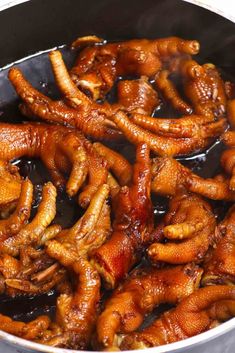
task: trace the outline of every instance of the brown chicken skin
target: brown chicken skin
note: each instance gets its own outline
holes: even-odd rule
[[[102,246],[95,251],[92,256],[92,262],[103,278],[108,287],[114,288],[117,284],[129,271],[136,262],[142,252],[145,248],[151,237],[151,233],[153,229],[153,212],[150,197],[150,167],[149,148],[145,143],[137,147],[136,156],[136,161],[134,166],[132,182],[130,187],[125,186],[121,188],[116,198],[114,206],[115,218],[113,225],[113,232],[111,238]]]
[[[162,303],[176,304],[185,297],[192,293],[199,286],[202,270],[196,265],[191,264],[184,266],[178,266],[173,268],[155,269],[136,269],[124,283],[120,285],[105,304],[105,308],[99,317],[97,323],[97,340],[100,345],[104,347],[111,347],[116,345],[115,338],[117,333],[127,333],[137,330],[142,323],[145,316],[149,313],[157,306]]]
[[[22,106],[21,112],[27,116],[32,117],[37,117],[43,120],[74,127],[86,135],[99,139],[115,139],[120,138],[121,134],[119,131],[113,128],[113,123],[111,127],[109,121],[107,126],[107,122],[103,114],[99,114],[98,109],[88,110],[87,114],[83,111],[79,111],[73,108],[68,107],[63,101],[54,101],[47,97],[31,86],[31,84],[26,80],[21,71],[17,68],[13,68],[9,70],[9,78],[17,93],[26,105]]]
[[[31,207],[33,199],[33,187],[32,183],[28,180],[26,178],[26,180],[22,182],[21,191],[17,206],[13,213],[6,219],[2,220],[0,220],[0,240],[1,242],[8,238],[8,237],[18,233],[23,226],[25,225],[28,220],[30,216]]]
[[[179,194],[172,198],[169,205],[169,211],[166,215],[163,221],[164,226],[163,230],[164,236],[168,241],[164,244],[160,243],[153,243],[148,249],[148,254],[152,261],[156,262],[160,261],[172,264],[182,264],[192,262],[201,262],[205,255],[213,239],[216,223],[215,217],[209,204],[197,195],[185,193],[186,194]]]
[[[6,332],[20,337],[29,340],[34,340],[40,337],[47,328],[49,327],[50,323],[50,319],[46,316],[40,316],[34,320],[30,322],[26,323],[18,321],[13,320],[7,316],[0,314],[0,330],[2,330]]]
[[[77,61],[71,72],[71,77],[78,86],[90,91],[94,99],[102,98],[112,87],[116,78],[125,75],[132,75],[153,77],[161,68],[164,62],[172,57],[184,54],[194,55],[198,53],[200,46],[198,42],[194,40],[186,40],[176,37],[169,37],[167,38],[151,40],[143,39],[136,39],[127,41],[111,43],[95,46],[88,47],[82,50],[78,56]],[[80,41],[78,40],[73,43],[72,47],[80,46]]]
[[[235,131],[226,131],[222,136],[222,140],[224,143],[228,148],[223,152],[220,160],[222,166],[226,172],[230,177],[230,181],[229,184],[230,190],[234,191],[235,189]],[[235,113],[234,115],[234,120],[235,118]]]
[[[47,168],[50,173],[54,183],[58,187],[63,187],[65,184],[65,174],[71,173],[66,183],[66,190],[69,196],[74,196],[82,186],[83,190],[79,197],[79,202],[81,206],[86,207],[89,203],[91,198],[99,186],[106,182],[108,171],[106,162],[95,150],[92,145],[84,136],[72,129],[72,130],[62,126],[33,123],[20,124],[10,124],[0,123],[0,157],[6,160],[10,160],[26,156],[30,158],[40,158]],[[84,186],[87,176],[89,182]]]
[[[187,297],[182,300],[176,308],[164,313],[151,325],[139,333],[132,333],[126,336],[120,345],[121,349],[140,349],[168,344],[174,342],[191,337],[207,330],[215,319],[223,320],[223,316],[221,312],[211,309],[215,304],[227,301],[227,305],[229,305],[228,301],[234,301],[235,297],[235,290],[234,286],[209,286],[211,287],[202,288],[197,290]],[[234,315],[234,313],[230,311],[230,317]]]
[[[108,167],[117,179],[119,183],[119,184],[123,186],[128,185],[131,180],[132,176],[132,166],[122,155],[117,152],[98,142],[94,143],[93,142],[93,146],[100,156],[101,156],[107,161],[108,165]]]
[[[192,108],[186,101],[181,98],[176,88],[173,83],[169,78],[170,74],[170,70],[161,70],[155,77],[155,83],[157,87],[160,91],[164,97],[165,99],[176,111],[185,115],[192,113]]]
[[[42,294],[47,292],[54,288],[58,289],[60,284],[66,279],[66,270],[63,268],[45,253],[45,251],[40,249],[38,250],[29,246],[21,249],[20,254],[18,259],[12,256],[5,254],[0,257],[0,271],[4,279],[4,285],[0,294],[4,293],[11,297],[22,296],[33,296]]]
[[[221,119],[215,122],[209,121],[207,116],[197,115],[186,115],[176,119],[172,118],[157,118],[135,113],[131,117],[131,121],[137,125],[158,135],[166,137],[181,138],[189,138],[206,139],[215,137],[221,134],[226,126],[226,122],[225,119]]]
[[[193,173],[191,170],[184,166],[179,162],[172,158],[166,157],[153,159],[152,168],[152,181],[151,186],[152,192],[162,195],[167,196],[174,196],[182,188],[186,190],[200,195],[213,200],[218,200],[235,201],[235,193],[229,189],[229,180],[221,176],[217,176],[213,178],[209,178],[205,179]]]
[[[10,213],[14,210],[17,204],[19,197],[20,197],[22,180],[19,173],[18,168],[7,161],[0,158],[0,212],[2,217],[4,218],[8,217]]]
[[[64,346],[75,349],[86,349],[90,341],[96,320],[100,297],[100,278],[98,272],[89,262],[89,254],[106,240],[111,231],[110,216],[110,212],[106,202],[109,192],[109,188],[107,184],[103,184],[98,190],[92,199],[90,204],[84,215],[77,221],[73,227],[67,230],[63,230],[55,239],[46,243],[46,250],[49,255],[74,273],[76,281],[75,289],[72,293],[60,295],[57,301],[56,312],[56,323],[61,329],[61,338],[51,337],[47,340],[44,336],[44,343],[55,346]]]
[[[199,65],[196,61],[192,60],[186,60],[181,62],[180,72],[181,72],[184,89],[184,93],[190,102],[193,108],[194,113],[201,115],[206,115],[213,120],[215,116],[217,118],[225,115],[226,109],[227,100],[224,83],[217,69],[214,64],[209,64]]]
[[[122,80],[117,83],[117,96],[118,104],[124,107],[127,112],[134,113],[132,112],[148,115],[152,115],[155,109],[160,106],[160,100],[157,93],[149,83],[146,77],[142,76],[140,79],[134,80]]]
[[[216,241],[213,247],[206,257],[203,265],[204,269],[204,273],[202,281],[202,285],[217,284],[235,284],[235,210],[234,206],[232,206],[224,220],[217,226],[216,235]]]
[[[164,122],[159,122],[160,119],[156,121],[156,128],[154,128],[155,125],[154,118],[144,118],[140,117],[140,119],[135,118],[135,120],[129,119],[126,113],[120,110],[113,114],[110,118],[123,133],[128,141],[136,145],[140,143],[147,143],[152,151],[157,155],[164,156],[173,156],[186,155],[203,150],[212,143],[213,139],[221,135],[224,131],[227,125],[225,119],[206,125],[200,129],[195,130],[191,137],[185,137],[177,136],[178,132],[171,136],[169,136],[167,130],[164,126]],[[168,119],[168,125],[173,126],[174,121],[171,123]],[[186,123],[193,121],[188,119],[187,119]],[[204,119],[200,120],[202,126]],[[160,124],[161,129],[157,128]],[[144,129],[148,126],[149,130]],[[161,132],[157,135],[156,131]],[[145,124],[145,120],[149,121]],[[163,131],[165,128],[166,134]],[[178,123],[180,126],[180,119]],[[150,130],[156,130],[153,132]],[[153,127],[150,128],[151,124]],[[182,126],[183,122],[181,122]],[[179,129],[183,129],[183,127]]]
[[[41,243],[41,239],[45,231],[50,224],[53,220],[56,214],[56,198],[57,194],[55,186],[51,182],[47,182],[43,187],[42,194],[42,199],[37,210],[36,214],[32,220],[21,228],[19,232],[13,236],[9,237],[0,243],[0,254],[8,254],[12,256],[18,256],[21,249],[27,246],[39,246]]]

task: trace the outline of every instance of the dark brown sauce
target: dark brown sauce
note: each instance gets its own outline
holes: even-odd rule
[[[50,291],[49,293],[35,297],[21,296],[13,299],[5,296],[0,296],[0,312],[17,320],[29,321],[42,314],[54,316],[57,295],[54,291]],[[60,96],[57,88],[55,84],[47,52],[31,58],[27,58],[16,64],[23,72],[32,84],[43,93],[55,99]],[[178,158],[181,162],[202,177],[211,177],[220,172],[220,167],[219,163],[220,155],[225,147],[217,140],[208,150],[201,153],[185,157]],[[19,100],[7,77],[8,69],[6,68],[0,71],[1,94],[0,97],[0,121],[16,123],[28,120],[21,115],[18,109]],[[40,161],[34,160],[21,159],[14,162],[20,167],[21,176],[28,176],[34,184],[35,190],[35,195],[33,209],[34,209],[32,217],[36,212],[41,196],[42,185],[51,178],[47,171]],[[60,223],[64,228],[72,226],[81,216],[83,211],[77,204],[76,200],[69,199],[64,192],[59,192],[57,200],[57,214],[53,223]],[[167,198],[152,195],[152,200],[154,207],[155,222],[157,223],[167,210],[168,204]],[[135,150],[134,146],[127,142],[110,143],[109,146],[121,152],[129,161],[133,163],[135,159]],[[179,117],[162,99],[162,104],[155,112],[154,116],[163,117]],[[219,220],[223,218],[230,204],[222,202],[211,202],[215,212]],[[66,64],[71,67],[76,57],[77,53],[64,47],[62,51]],[[115,86],[108,96],[109,102],[114,102],[116,98],[116,90]],[[227,68],[223,75],[225,79],[231,78],[231,74]],[[157,310],[151,317],[155,317],[161,311]],[[109,294],[108,292],[103,294],[105,298]]]

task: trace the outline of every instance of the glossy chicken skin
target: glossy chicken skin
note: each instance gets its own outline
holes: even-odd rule
[[[183,194],[178,194],[171,199],[169,206],[169,211],[164,218],[163,222],[164,226],[163,230],[164,236],[168,241],[164,244],[160,243],[153,243],[148,249],[148,254],[152,261],[156,262],[159,261],[175,264],[182,264],[192,262],[200,262],[204,257],[213,239],[216,223],[215,217],[209,204],[197,195],[185,193]]]
[[[208,329],[214,320],[223,321],[223,313],[211,309],[214,305],[223,301],[223,303],[229,305],[229,301],[234,301],[235,297],[235,290],[234,286],[212,286],[199,289],[181,301],[179,305],[174,309],[163,314],[147,328],[140,332],[131,334],[126,336],[121,344],[121,349],[138,349],[163,345],[191,337],[200,333]],[[234,312],[230,312],[230,317],[234,316]]]
[[[115,151],[98,142],[97,142],[93,144],[93,146],[98,153],[108,162],[108,167],[117,179],[120,185],[125,186],[123,185],[128,185],[131,180],[132,176],[132,166],[122,155]]]
[[[48,328],[50,323],[50,319],[46,316],[40,316],[34,320],[30,322],[26,323],[18,321],[12,320],[10,317],[0,314],[0,330],[2,330],[6,332],[20,337],[29,340],[34,340],[42,336],[43,332]]]
[[[101,158],[94,149],[89,141],[84,138],[84,136],[75,131],[61,126],[32,123],[22,124],[8,124],[0,123],[0,158],[10,160],[24,156],[31,158],[40,158],[48,169],[54,182],[57,187],[63,187],[65,183],[65,178],[63,174],[70,173],[69,179],[66,183],[66,190],[69,196],[74,196],[83,185],[83,189],[79,197],[80,204],[84,207],[88,205],[92,196],[96,191],[98,186],[106,182],[108,172],[105,160]],[[89,176],[88,184],[84,187],[84,182]]]
[[[229,181],[222,176],[217,176],[213,178],[209,178],[205,179],[195,174],[189,169],[184,166],[174,159],[167,157],[162,158],[154,158],[152,166],[152,180],[151,187],[152,191],[158,194],[166,196],[173,196],[182,188],[194,193],[198,194],[213,200],[218,200],[235,201],[235,193],[229,189]]]
[[[224,143],[228,148],[222,153],[221,160],[221,164],[224,169],[229,176],[230,176],[230,180],[229,184],[230,190],[235,191],[235,131],[228,131],[222,135],[222,140]]]
[[[32,245],[33,246],[39,246],[41,243],[43,234],[47,228],[53,220],[56,214],[56,198],[57,194],[55,186],[51,182],[47,182],[43,187],[42,194],[42,199],[37,210],[35,217],[28,223],[22,227],[18,233],[12,236],[8,237],[0,243],[0,254],[7,254],[13,256],[18,256],[22,248]]]
[[[4,279],[4,286],[2,287],[1,294],[4,293],[11,297],[26,295],[31,296],[39,295],[47,292],[54,288],[58,289],[60,284],[66,279],[66,271],[57,263],[46,254],[44,250],[38,250],[28,246],[21,249],[19,259],[4,253],[0,258],[0,270],[1,274]]]
[[[7,161],[0,159],[0,207],[1,217],[5,218],[15,209],[17,202],[20,196],[22,180],[18,171],[18,168]]]
[[[1,242],[8,238],[10,236],[17,234],[20,230],[25,224],[28,220],[30,216],[32,202],[33,200],[33,187],[32,183],[28,180],[26,180],[22,182],[22,183],[20,196],[15,210],[7,219],[1,220],[0,221],[0,240]]]
[[[222,134],[226,127],[226,121],[223,119],[218,122],[212,123],[203,129],[197,129],[197,133],[193,136],[185,138],[177,136],[177,132],[174,136],[165,135],[161,130],[161,134],[156,134],[148,130],[146,130],[138,125],[128,118],[129,117],[121,110],[109,117],[123,133],[128,141],[136,145],[140,143],[146,143],[155,154],[162,156],[175,156],[184,155],[200,151],[204,149],[211,144],[212,140]],[[164,122],[161,123],[158,121],[161,126],[163,126]],[[152,119],[150,117],[146,120]],[[151,126],[151,122],[148,126]],[[142,121],[144,121],[143,117]]]
[[[112,347],[116,345],[115,339],[116,333],[125,333],[135,331],[142,323],[146,314],[150,313],[154,308],[162,303],[176,304],[185,297],[192,293],[199,285],[202,271],[198,266],[192,265],[185,265],[172,268],[158,269],[143,269],[135,270],[125,282],[119,286],[106,303],[105,308],[99,317],[97,323],[97,339],[99,344],[104,347]]]
[[[224,220],[218,225],[216,233],[216,241],[213,247],[205,259],[204,266],[204,273],[202,282],[204,285],[213,284],[235,284],[235,207],[232,206]]]
[[[127,112],[134,112],[142,114],[151,115],[154,111],[160,104],[160,100],[157,93],[149,83],[146,77],[141,77],[140,79],[134,80],[122,80],[117,83],[117,99],[119,104],[124,107]]]
[[[170,72],[171,71],[165,70],[161,70],[155,77],[155,83],[158,89],[159,89],[166,100],[176,111],[185,115],[188,114],[192,113],[192,108],[186,101],[181,98],[176,88],[169,78]]]
[[[112,43],[84,48],[79,55],[76,63],[71,72],[71,76],[76,84],[85,89],[90,91],[94,99],[102,98],[112,87],[116,78],[125,75],[135,75],[152,77],[161,69],[163,62],[172,57],[187,53],[193,55],[198,53],[200,47],[198,42],[194,40],[189,41],[174,37],[152,40],[142,39],[136,39],[127,41]],[[76,47],[76,40],[72,46]]]
[[[124,278],[131,268],[136,262],[150,240],[153,227],[153,212],[150,197],[150,165],[149,150],[146,144],[142,144],[137,147],[136,156],[136,162],[134,166],[132,182],[129,188],[126,186],[121,188],[116,198],[114,206],[115,218],[113,225],[113,232],[111,238],[102,246],[93,253],[92,259],[93,263],[103,278],[108,287],[114,288],[120,280]]]
[[[92,107],[86,113],[84,110],[80,111],[69,107],[62,101],[54,101],[41,93],[31,86],[31,85],[25,78],[19,69],[15,68],[9,69],[9,78],[20,98],[23,100],[24,104],[21,108],[22,113],[29,117],[34,116],[47,121],[74,127],[85,134],[94,138],[103,139],[110,139],[112,140],[120,137],[121,133],[115,129],[114,130],[113,123],[110,127],[110,122],[107,122],[104,114],[100,114],[96,106],[94,110]],[[82,95],[82,99],[87,96]],[[74,103],[76,104],[76,98]]]
[[[61,338],[51,337],[43,342],[47,344],[63,346],[76,349],[84,349],[88,346],[94,327],[97,315],[98,304],[100,299],[100,278],[98,273],[94,267],[89,263],[89,255],[92,250],[101,245],[106,240],[109,235],[111,230],[110,217],[110,212],[106,202],[109,192],[109,188],[107,184],[103,184],[98,190],[94,196],[86,212],[75,224],[72,228],[62,231],[55,239],[46,243],[47,253],[73,272],[76,280],[76,286],[72,293],[60,295],[57,301],[56,312],[56,322],[62,329]]]
[[[215,122],[209,121],[207,116],[197,115],[186,115],[179,118],[159,118],[151,117],[141,114],[133,114],[130,120],[137,125],[156,134],[165,137],[178,138],[180,142],[180,138],[205,139],[213,138],[221,134],[224,130],[227,125],[225,119],[221,119]]]
[[[199,65],[196,61],[190,60],[186,60],[182,62],[180,69],[183,81],[184,91],[185,96],[187,97],[192,105],[194,113],[201,115],[206,115],[213,120],[215,116],[216,118],[220,117],[225,115],[226,109],[227,100],[224,83],[220,76],[219,72],[213,64],[209,64]]]

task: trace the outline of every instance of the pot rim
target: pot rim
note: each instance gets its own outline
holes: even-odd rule
[[[149,352],[160,353],[175,352],[179,350],[184,350],[194,346],[194,347],[216,338],[234,329],[235,329],[235,318],[233,318],[224,323],[219,326],[202,333],[186,339],[176,342],[165,345],[138,350],[138,352],[143,353]],[[37,343],[20,338],[0,330],[0,340],[4,340],[6,344],[10,344],[24,348],[33,350],[37,352],[48,353],[83,353],[84,351],[78,350],[58,348],[42,344]],[[202,7],[221,16],[230,20],[235,23],[235,16],[232,15],[218,8],[198,0],[181,0],[201,7]],[[31,0],[12,0],[0,6],[0,11],[3,11],[11,7],[16,6],[22,3],[28,2]],[[129,351],[122,351],[128,353],[136,353],[136,350],[131,350]],[[100,353],[100,351],[86,351],[88,353]]]

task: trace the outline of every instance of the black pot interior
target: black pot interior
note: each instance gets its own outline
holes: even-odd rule
[[[33,0],[14,7],[0,13],[0,67],[40,51],[67,43],[71,43],[76,37],[91,34],[95,34],[109,40],[115,40],[133,38],[153,38],[171,36],[178,36],[188,39],[198,39],[201,44],[201,53],[198,60],[202,62],[213,62],[221,68],[224,77],[235,78],[235,24],[211,12],[191,4],[178,0],[49,0]],[[10,315],[16,319],[25,320],[31,319],[41,313],[54,313],[55,293],[49,293],[49,295],[34,299],[22,298],[14,300],[14,306],[9,298],[3,298],[0,302],[0,312]],[[44,93],[52,97],[58,97],[58,92],[53,82],[53,78],[47,54],[45,53],[17,64],[23,71],[32,84]],[[18,121],[22,120],[17,107],[17,97],[7,78],[7,68],[0,71],[0,112],[2,121]],[[224,147],[217,143],[209,152],[195,156],[190,160],[182,161],[199,174],[208,177],[218,172],[219,164],[219,154]],[[23,175],[29,175],[36,185],[36,193],[35,210],[38,203],[42,183],[49,178],[46,171],[39,162],[25,161],[17,161]],[[76,203],[66,199],[65,195],[61,195],[58,201],[58,209],[57,220],[69,227],[78,218],[81,211],[76,205]],[[71,66],[77,54],[67,48],[63,48],[63,54],[68,66]],[[158,199],[154,200],[155,212],[157,216],[161,215],[166,209],[165,201]],[[123,152],[132,160],[134,151],[127,144],[121,146]],[[222,218],[225,210],[223,203],[214,203],[214,208]]]

